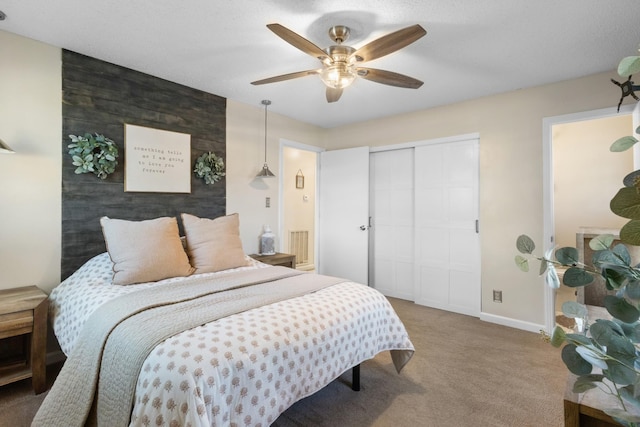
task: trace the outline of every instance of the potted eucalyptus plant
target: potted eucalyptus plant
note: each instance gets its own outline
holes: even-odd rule
[[[522,235],[517,238],[516,246],[520,254],[514,258],[521,271],[529,271],[529,261],[533,259],[540,261],[539,273],[545,276],[546,283],[554,289],[559,288],[560,282],[556,267],[561,266],[566,267],[562,280],[567,287],[580,287],[592,284],[597,276],[602,278],[607,289],[614,292],[604,298],[604,305],[611,318],[588,320],[587,306],[571,301],[563,304],[563,314],[585,325],[580,330],[569,333],[557,325],[549,339],[553,346],[562,347],[561,356],[569,371],[577,376],[572,390],[578,394],[597,387],[616,398],[619,406],[602,409],[623,426],[640,426],[640,264],[634,265],[627,247],[622,244],[614,245],[614,235],[604,234],[591,240],[589,246],[594,252],[591,265],[579,262],[578,249],[570,247],[552,249],[542,255],[534,255],[535,243],[529,236]],[[610,202],[611,212],[630,220],[620,231],[620,241],[630,245],[640,246],[640,170],[635,170],[623,179],[623,186]],[[640,72],[640,55],[623,58],[617,72],[628,80],[622,85],[614,81],[623,90],[623,98],[629,94],[635,98],[632,75]],[[609,150],[616,152],[627,150],[639,141],[633,136],[626,136],[615,141]],[[635,132],[640,133],[640,126]]]

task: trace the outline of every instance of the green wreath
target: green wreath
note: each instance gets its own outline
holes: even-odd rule
[[[84,136],[68,135],[73,143],[68,145],[69,151],[68,151],[72,158],[72,164],[76,167],[75,174],[80,174],[92,172],[101,179],[105,179],[110,174],[114,172],[117,165],[118,148],[114,141],[100,134],[92,135],[86,132]]]
[[[225,175],[225,167],[223,159],[210,152],[206,152],[196,159],[194,173],[200,178],[204,179],[206,184],[213,184],[221,180]]]

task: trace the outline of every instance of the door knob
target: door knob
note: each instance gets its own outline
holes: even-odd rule
[[[360,230],[365,231],[366,231],[367,227],[363,225],[361,225],[360,228]]]

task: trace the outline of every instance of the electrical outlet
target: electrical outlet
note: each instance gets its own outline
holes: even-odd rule
[[[502,291],[500,290],[493,290],[493,301],[495,302],[502,303]]]
[[[270,208],[270,197],[266,197],[266,199],[265,204],[266,208]]]

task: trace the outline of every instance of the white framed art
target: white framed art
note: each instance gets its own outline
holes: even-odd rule
[[[125,192],[150,192],[191,193],[191,167],[190,163],[191,141],[191,135],[187,134],[133,125],[125,124],[125,181],[124,188]]]

